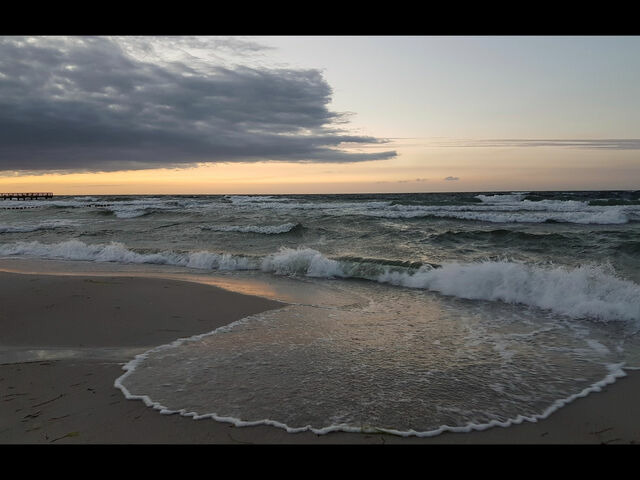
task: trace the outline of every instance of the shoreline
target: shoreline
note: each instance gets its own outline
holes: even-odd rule
[[[465,433],[446,432],[433,437],[337,432],[320,435],[311,432],[289,433],[283,429],[266,425],[239,427],[209,419],[197,420],[176,414],[164,415],[139,400],[128,400],[113,382],[125,373],[122,367],[136,354],[181,338],[205,333],[249,315],[280,307],[283,303],[233,292],[213,286],[178,280],[113,274],[100,276],[20,273],[0,271],[0,336],[2,340],[0,370],[0,444],[68,443],[81,444],[463,444],[640,444],[640,372],[626,370],[627,375],[582,398],[577,398],[543,420]]]

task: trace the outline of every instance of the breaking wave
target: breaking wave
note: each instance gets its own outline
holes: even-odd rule
[[[640,206],[635,204],[613,205],[591,205],[588,201],[546,199],[533,201],[526,198],[526,192],[498,195],[478,195],[474,197],[481,203],[458,205],[425,205],[405,204],[388,201],[359,201],[307,202],[289,198],[262,196],[233,196],[228,199],[234,206],[267,209],[286,212],[293,210],[320,210],[333,215],[356,215],[381,218],[406,219],[435,217],[488,222],[493,223],[542,223],[549,222],[587,224],[623,224],[640,219]]]
[[[114,208],[110,209],[109,208],[109,212],[114,214],[118,218],[128,219],[131,218],[135,218],[151,214],[154,211],[147,209],[130,209],[122,208],[120,209]]]
[[[432,216],[440,217],[455,218],[465,220],[472,220],[496,223],[540,223],[551,222],[585,224],[624,224],[630,222],[627,213],[619,210],[604,210],[599,211],[539,212],[515,212],[511,213],[495,212],[443,212],[433,213]]]
[[[612,267],[600,265],[583,265],[576,268],[540,266],[509,261],[487,261],[471,263],[447,263],[439,266],[401,262],[389,262],[373,259],[332,259],[311,248],[300,247],[295,249],[283,247],[278,251],[263,257],[235,255],[205,251],[189,252],[136,252],[119,243],[89,245],[76,239],[54,244],[43,244],[37,241],[0,244],[0,256],[27,255],[43,258],[145,264],[161,264],[208,270],[259,270],[277,275],[296,275],[320,278],[357,278],[404,287],[427,290],[470,300],[498,301],[530,306],[575,318],[592,318],[604,321],[631,321],[640,324],[640,284],[618,277]]]
[[[226,226],[222,225],[218,226],[203,226],[201,230],[207,230],[221,232],[257,233],[262,234],[277,234],[288,233],[303,227],[300,223],[286,223],[279,225],[268,225],[264,226],[248,225],[230,225]]]
[[[640,285],[618,277],[605,266],[597,265],[583,265],[573,269],[559,266],[550,268],[505,261],[486,261],[478,263],[464,264],[454,263],[444,264],[438,269],[421,269],[411,274],[395,272],[389,272],[378,277],[377,281],[406,287],[425,289],[466,299],[498,301],[528,305],[575,318],[588,317],[605,321],[614,320],[640,321]]]
[[[526,200],[516,204],[505,202],[499,202],[489,205],[437,206],[423,206],[395,205],[389,208],[370,211],[357,212],[367,216],[403,219],[430,217],[480,221],[494,223],[542,223],[549,222],[587,224],[624,224],[635,218],[640,212],[640,208],[619,206],[612,207],[590,206],[585,202],[573,201],[559,201],[547,200],[535,202]]]
[[[112,242],[108,244],[87,244],[78,240],[70,240],[54,244],[44,244],[37,241],[27,242],[18,242],[11,244],[0,244],[0,255],[6,256],[23,255],[49,259],[59,259],[81,261],[110,262],[140,264],[152,264],[182,266],[190,268],[217,270],[233,270],[256,269],[257,265],[252,258],[222,253],[222,254],[204,251],[192,252],[179,252],[169,251],[144,253],[128,249],[124,244],[117,242]]]

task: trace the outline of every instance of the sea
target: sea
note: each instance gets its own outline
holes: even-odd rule
[[[244,318],[213,331],[154,347],[130,358],[114,385],[128,398],[139,398],[161,413],[177,413],[198,419],[211,418],[240,426],[266,424],[293,432],[383,432],[404,436],[434,436],[446,431],[465,432],[543,419],[570,402],[600,389],[640,366],[640,192],[636,191],[560,191],[318,195],[145,195],[57,196],[50,200],[0,201],[0,260],[49,262],[59,269],[149,274],[198,281],[279,301],[283,307]]]

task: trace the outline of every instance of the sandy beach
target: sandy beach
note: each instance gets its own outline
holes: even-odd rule
[[[308,432],[293,434],[271,426],[239,427],[211,420],[195,420],[177,415],[163,415],[139,401],[126,399],[113,382],[123,373],[122,366],[137,354],[179,338],[207,332],[246,316],[281,306],[278,302],[227,291],[213,286],[167,279],[118,276],[67,276],[0,272],[0,444],[398,444],[632,444],[640,442],[640,372],[628,371],[628,375],[598,392],[577,400],[542,421],[469,433],[447,433],[431,438],[403,437],[385,434],[334,433],[319,435]]]

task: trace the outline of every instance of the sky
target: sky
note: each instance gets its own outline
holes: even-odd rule
[[[0,191],[51,191],[60,195],[97,194],[341,193],[640,189],[640,37],[606,36],[435,36],[99,37],[0,37]]]

